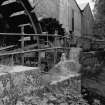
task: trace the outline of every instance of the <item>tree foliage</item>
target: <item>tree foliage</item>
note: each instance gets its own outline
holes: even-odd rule
[[[105,27],[104,29],[105,25],[105,0],[94,0],[95,2],[95,6],[94,11],[95,9],[95,15],[94,13],[95,18],[94,31],[95,36],[98,36],[100,38],[101,36],[101,39],[105,38]]]
[[[105,16],[104,18],[105,14],[105,0],[96,0],[95,3],[96,15],[96,19],[100,19],[105,20]]]

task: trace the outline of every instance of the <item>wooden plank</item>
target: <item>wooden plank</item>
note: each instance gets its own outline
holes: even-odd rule
[[[31,49],[38,46],[36,45],[38,44],[31,44],[33,45],[29,45],[24,47],[24,51]],[[16,52],[21,51],[21,48],[16,49],[9,51],[11,52]],[[0,51],[0,53],[6,53],[5,49],[4,51]]]
[[[16,46],[17,45],[10,45],[12,46],[8,46],[0,48],[0,51],[8,49]]]
[[[18,41],[22,42],[20,41],[24,40],[24,42],[27,41],[31,41],[31,38],[29,37],[24,37],[24,39],[19,39]]]
[[[33,26],[29,23],[25,24],[22,24],[18,26],[20,27],[31,26]]]
[[[11,17],[16,17],[16,16],[25,14],[25,11],[23,10],[21,11],[19,11],[14,13],[9,16]]]
[[[58,49],[56,50],[61,49],[65,49],[63,48],[65,47],[54,47],[50,48],[38,49],[31,50],[23,51],[19,50],[21,51],[17,51],[13,52],[14,51],[3,53],[4,54],[0,54],[0,56],[5,56],[12,55],[21,54],[34,52],[45,51],[49,50],[53,50]],[[65,48],[66,49],[71,49],[69,48]]]
[[[88,39],[94,41],[96,41],[105,42],[105,40],[97,39],[91,36],[80,36],[82,37],[74,36],[78,38],[76,39],[81,39],[79,38],[83,39],[81,38],[86,39]]]
[[[46,38],[47,34],[27,34],[15,33],[0,33],[1,36],[8,36],[6,37],[13,36],[45,36]],[[57,37],[62,37],[62,35],[60,35],[48,34],[49,38],[50,36]]]
[[[5,13],[7,17],[8,15],[8,17],[12,14],[16,12],[24,10],[25,9],[21,6],[22,5],[16,2],[12,2],[14,3],[5,4],[7,5],[2,5],[0,6],[1,10],[4,14],[5,16]],[[12,1],[13,0],[11,0],[11,1]]]
[[[1,4],[3,5],[6,5],[16,2],[16,0],[5,0],[7,1],[3,0],[5,1]]]

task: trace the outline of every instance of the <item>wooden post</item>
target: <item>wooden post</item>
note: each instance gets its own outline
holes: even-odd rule
[[[24,36],[22,34],[21,39],[21,49],[23,52],[24,48]],[[24,26],[21,26],[21,33],[24,34]],[[22,65],[24,65],[24,54],[22,54]]]
[[[22,33],[21,38],[21,50],[24,51],[24,33],[25,35],[24,31],[24,27],[27,26],[31,26],[31,24],[30,23],[26,23],[28,24],[23,24],[18,26],[21,28],[21,35]],[[24,65],[24,54],[22,54],[21,59],[22,65]]]
[[[66,55],[66,51],[67,43],[67,34],[64,38],[64,43],[65,41],[64,48],[64,52]]]
[[[38,67],[42,66],[40,64],[40,51],[38,51]],[[40,46],[39,36],[37,36],[37,41],[38,48],[39,50]]]
[[[57,43],[57,39],[58,31],[56,29],[54,38],[55,40],[55,46]],[[54,58],[54,64],[56,64],[57,54],[57,49],[55,49]]]
[[[46,32],[47,36],[47,48],[49,43],[48,38],[48,32]],[[48,68],[49,70],[48,62],[49,64],[48,59],[45,60],[47,60],[47,64],[46,65]],[[50,53],[48,51],[45,52]],[[46,56],[46,58],[47,58],[47,57]]]
[[[11,62],[12,62],[11,64],[13,67],[14,63],[14,55],[11,55]]]
[[[47,47],[49,43],[48,42],[48,33],[46,33],[47,35]]]

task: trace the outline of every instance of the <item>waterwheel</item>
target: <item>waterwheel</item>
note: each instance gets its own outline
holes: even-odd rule
[[[0,32],[16,33],[20,33],[20,31],[21,31],[19,26],[24,25],[24,24],[27,25],[26,28],[26,33],[32,33],[41,34],[41,28],[36,15],[34,11],[34,14],[32,11],[33,9],[31,5],[28,0],[1,0],[0,3],[0,9],[1,21],[4,21],[4,24],[2,24],[2,31]],[[6,43],[7,42],[8,42],[7,44],[11,43],[9,42],[15,42],[16,44],[16,40],[19,38],[14,37],[16,38],[13,38],[5,36]],[[15,39],[14,41],[12,40]]]
[[[13,49],[8,49],[7,51],[7,48],[4,52],[2,51],[1,53],[7,52],[8,50],[13,52],[14,51],[20,51],[21,43],[20,44],[22,37],[17,33],[23,34],[21,33],[32,34],[41,34],[42,32],[42,30],[39,22],[35,13],[36,12],[32,12],[34,8],[33,9],[29,1],[27,0],[0,0],[0,34],[1,32],[0,37],[0,46],[4,48],[5,47],[12,45],[16,45],[17,46]],[[33,42],[34,37],[33,36],[29,36],[29,42],[26,43],[31,44],[32,44],[36,41]],[[24,41],[26,39],[27,42],[27,37],[24,37]],[[24,32],[22,32],[22,28],[24,28]],[[27,47],[30,48],[30,46]],[[8,57],[3,57],[6,58]],[[32,45],[31,46],[32,48]],[[27,48],[26,49],[27,51]]]

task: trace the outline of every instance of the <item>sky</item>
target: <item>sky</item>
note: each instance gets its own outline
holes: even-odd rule
[[[89,3],[92,10],[94,9],[94,2],[91,1],[93,0],[76,0],[82,10],[84,7],[85,7],[87,3]],[[32,2],[34,0],[29,0]]]
[[[81,9],[83,9],[86,4],[89,3],[92,10],[94,9],[94,2],[91,1],[93,0],[76,0],[79,5],[80,5]]]

